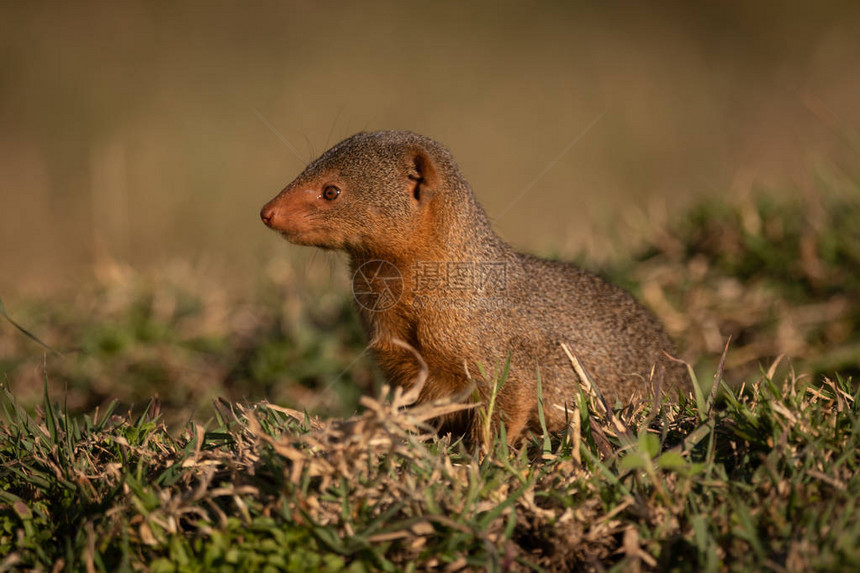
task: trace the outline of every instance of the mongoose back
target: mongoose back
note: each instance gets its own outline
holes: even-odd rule
[[[414,384],[422,369],[413,353],[392,341],[398,338],[412,346],[426,362],[428,374],[418,402],[469,392],[474,384],[483,399],[507,365],[508,373],[495,402],[511,443],[529,431],[539,431],[537,381],[540,374],[545,418],[549,430],[561,430],[568,419],[564,406],[573,404],[579,389],[578,376],[561,344],[567,344],[606,398],[628,400],[636,391],[647,396],[653,380],[661,380],[663,393],[690,387],[685,369],[665,356],[675,348],[657,319],[625,291],[578,267],[519,253],[498,237],[449,151],[431,139],[408,131],[360,132],[328,150],[261,209],[263,223],[296,244],[347,251],[350,258],[358,311],[377,361],[389,381],[407,388]],[[473,409],[438,420],[439,429],[480,439],[479,418]]]

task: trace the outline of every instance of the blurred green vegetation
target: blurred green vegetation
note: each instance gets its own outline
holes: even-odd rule
[[[651,236],[636,256],[602,267],[607,276],[637,293],[659,315],[681,347],[683,357],[702,371],[712,371],[728,337],[732,338],[726,376],[736,386],[779,361],[783,368],[795,367],[815,377],[860,373],[860,237],[855,222],[860,215],[860,189],[849,193],[821,191],[802,197],[797,193],[761,192],[736,200],[706,200]]]
[[[323,282],[315,287],[313,296],[295,292],[295,287],[263,280],[251,300],[241,300],[218,287],[219,280],[183,266],[183,271],[155,278],[138,275],[130,270],[115,282],[92,284],[85,290],[50,299],[25,300],[11,311],[45,342],[62,353],[60,357],[47,352],[6,324],[0,330],[0,362],[7,386],[15,391],[25,403],[32,403],[44,377],[52,390],[64,394],[72,411],[86,411],[117,398],[124,405],[142,407],[153,395],[163,403],[169,423],[182,423],[192,415],[205,416],[211,413],[209,401],[219,396],[235,400],[271,400],[303,406],[334,415],[348,415],[354,410],[359,396],[374,389],[375,376],[371,359],[363,354],[364,342],[350,299]]]

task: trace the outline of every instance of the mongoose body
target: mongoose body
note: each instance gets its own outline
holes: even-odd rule
[[[545,418],[549,430],[560,430],[567,421],[565,406],[573,404],[580,387],[577,373],[562,345],[567,344],[606,398],[628,400],[633,394],[648,395],[659,379],[663,393],[689,388],[685,369],[667,358],[675,348],[657,319],[625,291],[580,268],[519,253],[498,237],[450,153],[434,140],[409,132],[388,131],[355,134],[323,154],[260,211],[263,221],[293,243],[346,251],[350,257],[358,310],[374,354],[389,381],[408,388],[418,379],[422,367],[411,351],[393,342],[398,339],[410,344],[426,362],[428,373],[419,402],[468,392],[473,384],[484,399],[507,365],[507,376],[496,403],[511,442],[530,430],[539,431],[537,380],[540,374]],[[480,437],[478,415],[472,409],[439,421],[440,430]]]

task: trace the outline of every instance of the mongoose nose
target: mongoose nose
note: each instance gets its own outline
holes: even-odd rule
[[[275,207],[267,204],[261,209],[260,216],[262,220],[267,226],[271,227],[275,216],[276,211]]]

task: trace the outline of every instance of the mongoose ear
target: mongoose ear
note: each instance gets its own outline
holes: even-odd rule
[[[432,192],[436,187],[438,180],[437,169],[429,155],[423,149],[416,149],[410,155],[411,163],[408,177],[411,184],[411,190],[413,197],[416,202],[420,202],[427,198],[428,192]]]

